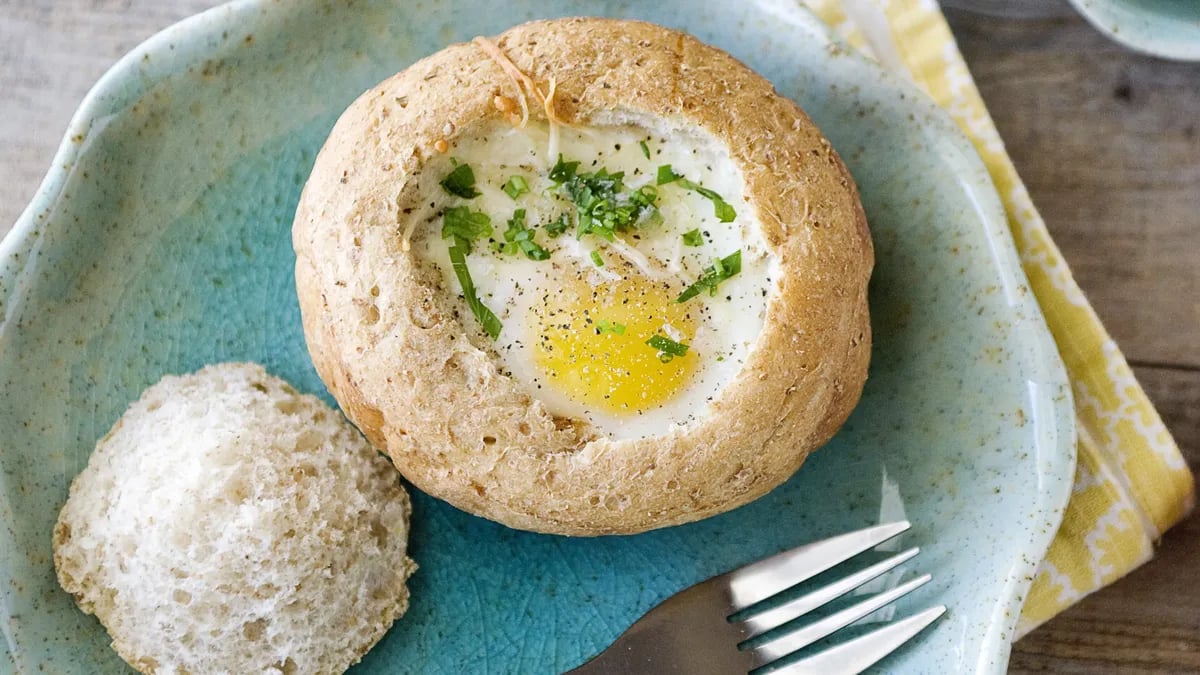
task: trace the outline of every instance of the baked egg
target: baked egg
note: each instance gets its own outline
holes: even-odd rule
[[[554,416],[582,420],[614,440],[660,435],[702,417],[721,387],[736,376],[760,332],[778,268],[744,197],[742,176],[721,144],[704,132],[627,124],[552,129],[545,123],[531,123],[522,128],[498,123],[458,141],[420,203],[424,212],[411,214],[410,223],[426,223],[423,234],[411,233],[418,255],[437,264],[447,289],[462,296],[465,324],[472,322],[490,337],[501,368]]]

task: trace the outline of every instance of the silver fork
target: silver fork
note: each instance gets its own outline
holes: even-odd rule
[[[749,617],[733,616],[880,544],[909,529],[907,521],[871,527],[792,549],[694,585],[668,598],[640,618],[605,651],[570,673],[577,675],[627,675],[635,673],[725,674],[744,673],[770,664],[801,649],[882,608],[928,582],[932,576],[925,574],[757,645],[743,643],[802,616],[859,587],[916,556],[920,549],[912,547],[771,609],[748,613]],[[777,669],[772,675],[849,674],[861,672],[918,634],[946,611],[940,604]]]

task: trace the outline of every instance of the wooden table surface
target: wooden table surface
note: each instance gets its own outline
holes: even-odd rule
[[[948,18],[1017,167],[1083,289],[1129,359],[1193,467],[1200,463],[1200,64],[1173,63],[1131,53],[1099,36],[1060,0],[1011,0],[1010,6],[1025,18],[1007,19],[948,9]],[[0,0],[0,234],[6,232],[36,191],[78,101],[112,62],[161,27],[218,3],[211,0]],[[1200,515],[1193,516],[1165,536],[1157,558],[1120,582],[1093,595],[1016,644],[1010,668],[1013,673],[1200,672]],[[1003,0],[979,3],[1004,11]],[[972,0],[951,0],[946,4],[965,5]]]

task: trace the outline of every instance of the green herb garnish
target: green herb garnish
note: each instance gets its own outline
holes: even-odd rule
[[[698,295],[706,289],[710,295],[716,295],[716,290],[720,283],[738,274],[741,270],[741,249],[724,258],[716,259],[712,266],[705,268],[703,275],[695,282],[681,293],[677,298],[677,303],[683,303]]]
[[[472,210],[465,206],[447,208],[443,214],[442,238],[453,239],[455,244],[459,246],[466,255],[472,251],[472,242],[477,239],[491,236],[492,232],[491,220],[486,214]]]
[[[712,201],[714,208],[714,214],[719,221],[724,223],[731,222],[736,219],[736,212],[732,206],[723,200],[723,199],[718,193],[686,179],[680,179],[679,184],[686,188],[693,190]]]
[[[684,245],[692,247],[698,247],[703,245],[703,235],[699,229],[693,229],[692,231],[686,232],[682,235]]]
[[[518,175],[514,175],[503,185],[502,190],[511,198],[515,200],[521,195],[529,192],[529,187],[527,182],[524,177]]]
[[[515,254],[519,251],[523,252],[531,260],[540,261],[547,260],[551,254],[534,240],[535,232],[525,225],[526,209],[516,209],[511,219],[507,222],[508,226],[503,235],[505,242],[502,246],[504,253]]]
[[[598,320],[596,324],[596,330],[597,334],[611,333],[619,335],[623,335],[626,329],[625,325],[618,322],[605,320]]]
[[[682,176],[674,172],[670,164],[658,166],[656,184],[659,185],[665,185],[679,180]]]
[[[561,154],[549,177],[558,185],[558,189],[573,202],[576,208],[576,228],[578,236],[592,234],[609,241],[614,241],[616,233],[628,231],[646,223],[655,222],[661,219],[657,206],[658,192],[654,186],[648,185],[631,192],[624,186],[624,172],[609,172],[605,167],[591,173],[578,174],[579,162],[566,162]]]
[[[604,267],[604,260],[601,256],[598,251],[593,250],[590,254],[590,257],[593,263],[597,267]]]
[[[572,162],[564,162],[563,156],[560,154],[556,164],[551,170],[548,176],[553,182],[560,185],[569,181],[574,178],[580,162],[576,161]]]
[[[452,267],[459,282],[468,306],[487,334],[495,341],[502,329],[502,324],[493,312],[479,299],[468,269],[465,258],[467,251],[460,247],[461,241],[457,241],[449,247],[449,255]]]
[[[447,193],[468,199],[474,198],[482,194],[475,189],[475,179],[472,168],[466,164],[459,164],[439,183]]]
[[[654,335],[647,340],[646,344],[658,351],[658,357],[663,363],[667,363],[677,356],[682,357],[688,352],[688,345],[677,342],[660,335]]]
[[[563,234],[570,226],[570,222],[568,214],[564,213],[557,218],[544,226],[547,233],[553,238]]]
[[[645,157],[645,158],[650,159],[651,155],[646,141],[643,140],[638,142],[641,149],[642,153]]]
[[[736,217],[736,211],[719,194],[674,172],[670,164],[658,167],[656,184],[661,185],[677,182],[683,188],[694,191],[713,202],[714,208],[714,213],[720,222],[732,222]]]

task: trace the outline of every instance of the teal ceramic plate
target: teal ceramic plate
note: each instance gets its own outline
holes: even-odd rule
[[[752,505],[703,522],[630,537],[572,539],[513,531],[416,494],[412,554],[419,562],[410,610],[355,672],[549,673],[580,664],[658,600],[696,581],[790,546],[877,522],[908,518],[916,525],[903,543],[924,548],[903,574],[929,571],[935,581],[899,605],[900,613],[941,602],[950,608],[947,617],[881,666],[889,671],[1002,673],[1024,593],[1061,519],[1074,466],[1071,406],[1061,362],[1023,277],[995,190],[969,143],[920,95],[833,43],[817,21],[791,1],[634,3],[622,1],[514,0],[499,5],[469,0],[437,2],[234,2],[181,23],[140,46],[103,78],[78,112],[43,187],[0,250],[0,626],[18,670],[87,673],[122,671],[99,623],[79,612],[54,580],[49,532],[69,487],[94,444],[140,391],[163,376],[226,360],[254,359],[306,390],[325,393],[306,356],[294,293],[289,228],[296,200],[318,149],[339,112],[365,88],[449,42],[494,33],[525,19],[572,14],[635,16],[686,30],[739,56],[801,103],[833,140],[861,187],[879,257],[871,294],[876,347],[864,399],[842,432],[787,484]]]
[[[1118,42],[1136,50],[1170,59],[1191,61],[1200,60],[1200,3],[1195,0],[1070,0],[1080,13],[1099,30]]]

